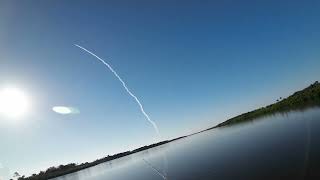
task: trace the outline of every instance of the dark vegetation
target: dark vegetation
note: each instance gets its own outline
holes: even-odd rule
[[[288,111],[302,109],[314,106],[320,106],[320,85],[317,80],[315,83],[304,89],[295,93],[287,98],[278,98],[276,103],[258,109],[250,112],[246,113],[240,115],[225,121],[211,128],[207,129],[208,130],[215,128],[234,124],[249,121],[259,117],[275,113],[287,112]],[[42,171],[38,174],[34,174],[28,178],[23,176],[18,178],[20,180],[38,180],[49,179],[65,175],[91,167],[95,166],[102,163],[106,162],[129,155],[135,153],[168,143],[173,141],[187,137],[188,136],[183,136],[178,138],[157,143],[139,148],[132,151],[128,151],[109,156],[90,162],[83,163],[78,165],[73,163],[66,165],[61,165],[57,167],[49,167],[46,171]],[[190,135],[192,135],[200,133],[200,132],[196,133]]]
[[[25,177],[23,176],[18,178],[18,180],[42,180],[54,178],[68,174],[82,170],[91,167],[95,166],[102,163],[106,162],[126,156],[132,154],[152,148],[171,142],[180,139],[184,138],[187,136],[184,136],[170,140],[164,141],[150,145],[141,147],[132,151],[128,151],[109,156],[99,159],[96,160],[92,162],[88,162],[77,165],[78,164],[73,163],[65,165],[61,165],[57,167],[51,167],[46,170],[47,171],[42,171],[38,174],[33,174],[33,175],[29,177]]]
[[[296,92],[290,96],[286,98],[284,98],[280,97],[280,98],[276,100],[277,102],[273,104],[255,110],[250,112],[245,113],[225,121],[221,123],[214,127],[212,128],[225,126],[233,124],[247,121],[260,117],[271,114],[278,113],[286,112],[294,110],[300,110],[311,107],[316,106],[320,106],[320,84],[317,80],[316,82],[312,84],[308,87],[300,91]]]

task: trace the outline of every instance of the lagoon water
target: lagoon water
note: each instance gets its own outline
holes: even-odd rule
[[[263,179],[320,179],[320,108],[313,108],[303,111],[299,111],[282,114],[277,114],[257,119],[249,122],[222,128],[218,128],[185,138],[177,141],[112,161],[74,173],[57,178],[56,180],[145,180],[159,180],[164,179],[155,172],[143,159],[147,160],[153,166],[167,176],[168,180],[186,180],[217,179],[222,180],[241,179],[245,180],[252,179],[262,180]]]

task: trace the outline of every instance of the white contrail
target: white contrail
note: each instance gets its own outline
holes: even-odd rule
[[[167,177],[161,173],[158,169],[153,166],[153,165],[143,158],[143,160],[145,163],[146,164],[160,176],[165,180],[167,180]]]
[[[151,120],[149,116],[145,111],[141,103],[137,97],[130,91],[126,84],[112,67],[106,62],[104,60],[93,53],[85,48],[77,44],[73,44],[76,46],[90,54],[95,57],[106,66],[109,68],[109,69],[117,78],[122,84],[122,85],[129,95],[134,98],[134,99],[137,103],[139,106],[142,113],[146,118],[152,125],[156,132],[158,136],[158,138],[160,138],[160,134],[157,126],[155,122]]]

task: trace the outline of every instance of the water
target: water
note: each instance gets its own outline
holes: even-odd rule
[[[230,127],[216,129],[209,131],[183,139],[158,147],[125,157],[84,170],[58,178],[56,180],[80,180],[84,179],[93,180],[161,180],[162,178],[146,165],[143,159],[147,160],[160,170],[164,170],[169,180],[190,180],[213,179],[225,180],[234,179],[269,179],[320,179],[320,109],[315,108],[304,111],[285,113],[287,114],[278,114],[258,119]],[[167,157],[167,161],[162,160],[165,153]]]

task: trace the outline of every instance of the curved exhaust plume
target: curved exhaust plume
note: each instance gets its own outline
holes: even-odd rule
[[[152,125],[158,136],[158,138],[160,138],[160,134],[157,126],[155,122],[151,120],[149,116],[145,111],[143,107],[143,106],[140,101],[129,89],[126,84],[113,68],[106,62],[104,60],[93,53],[85,48],[77,44],[73,44],[76,46],[81,49],[90,54],[96,58],[108,68],[116,77],[119,80],[126,91],[137,103],[139,106],[142,113],[151,125]]]

